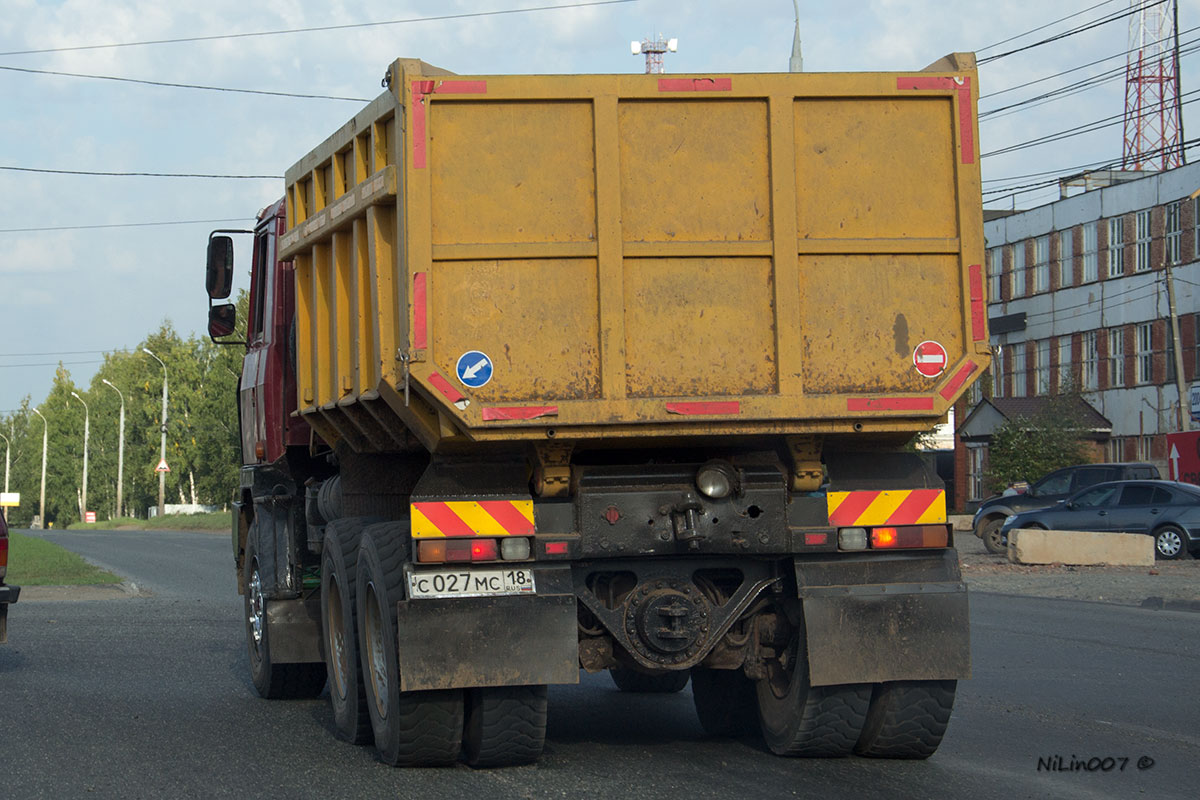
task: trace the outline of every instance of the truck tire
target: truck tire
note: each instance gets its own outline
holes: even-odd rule
[[[719,670],[697,667],[692,670],[691,681],[694,705],[701,725],[710,736],[741,737],[754,734],[757,729],[755,684],[739,670]]]
[[[803,632],[796,632],[787,651],[788,658],[770,662],[767,677],[757,682],[756,693],[761,729],[768,748],[777,755],[807,757],[843,757],[852,753],[864,726],[872,692],[872,684],[841,685],[814,687],[810,686]]]
[[[855,749],[856,753],[868,757],[906,759],[926,759],[936,751],[948,726],[956,694],[956,681],[887,682],[875,686],[866,722]]]
[[[533,686],[487,687],[467,690],[463,746],[466,763],[475,768],[517,765],[535,762],[541,755],[546,735],[548,702],[546,684]]]
[[[988,552],[997,555],[1003,555],[1007,553],[1007,544],[1005,538],[1000,532],[1004,519],[999,517],[986,520],[981,527],[981,539]]]
[[[366,744],[372,740],[372,730],[358,652],[356,598],[357,560],[363,528],[370,521],[364,518],[350,517],[334,520],[326,525],[322,551],[321,576],[321,601],[322,643],[326,661],[331,705],[338,737],[354,744]]]
[[[321,693],[326,681],[325,663],[304,663],[276,664],[271,659],[269,633],[266,616],[265,602],[255,543],[257,538],[253,523],[246,544],[243,565],[244,590],[244,617],[252,682],[261,697],[269,699],[291,699],[316,697]]]
[[[464,694],[462,690],[401,692],[397,648],[396,603],[404,598],[403,570],[410,548],[408,522],[387,522],[368,526],[363,533],[358,559],[357,598],[360,657],[375,744],[381,759],[391,766],[436,766],[456,763],[460,752],[464,727]]]
[[[634,693],[677,693],[687,686],[690,676],[690,672],[686,670],[678,671],[669,671],[656,674],[647,673],[628,668],[618,667],[613,667],[608,670],[614,683],[620,691]]]

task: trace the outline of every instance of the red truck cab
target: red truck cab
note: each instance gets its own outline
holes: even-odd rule
[[[21,587],[5,584],[9,549],[8,529],[4,517],[0,514],[0,643],[7,642],[7,616],[9,604],[17,602]]]

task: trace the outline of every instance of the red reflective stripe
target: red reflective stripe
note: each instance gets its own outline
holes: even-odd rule
[[[829,515],[829,521],[830,525],[853,526],[874,500],[880,496],[881,491],[853,491],[847,496],[834,512]]]
[[[925,490],[912,490],[905,499],[888,518],[885,524],[890,525],[897,525],[916,524],[920,518],[938,498],[942,494],[942,490],[929,489]]]
[[[978,365],[972,361],[968,361],[940,391],[940,395],[946,400],[950,400],[953,396],[973,373],[977,369]]]
[[[732,91],[732,78],[678,78],[668,79],[664,78],[658,80],[658,88],[659,92],[672,91]]]
[[[412,132],[413,165],[415,169],[424,169],[426,165],[426,122],[425,95],[433,90],[434,81],[428,80],[424,81],[414,81],[412,85],[412,117],[413,121]]]
[[[981,265],[976,264],[969,267],[969,284],[973,341],[982,341],[985,337],[985,309],[983,289],[983,271]]]
[[[714,402],[669,402],[664,405],[669,413],[684,415],[713,415],[736,414],[740,413],[740,401],[716,401]]]
[[[958,80],[945,77],[910,76],[897,78],[897,90],[950,90],[956,92],[958,104],[958,119],[960,131],[961,161],[965,164],[975,163],[975,152],[973,122],[971,114],[971,85],[969,76],[964,76]]]
[[[444,502],[419,502],[412,504],[414,508],[419,511],[444,535],[449,537],[475,536],[475,531],[469,526]]]
[[[427,345],[427,272],[416,272],[413,278],[413,348],[418,349],[424,349]]]
[[[439,373],[434,372],[429,375],[429,382],[453,403],[465,399],[464,396]]]
[[[847,411],[872,411],[883,410],[887,411],[904,410],[910,411],[933,410],[933,399],[929,397],[921,397],[911,398],[897,397],[885,398],[847,398]]]
[[[485,80],[469,81],[458,81],[448,80],[437,83],[436,88],[431,89],[433,93],[444,94],[481,94],[487,92],[487,83]],[[425,83],[434,84],[433,80]]]
[[[520,420],[533,419],[544,416],[553,416],[558,414],[558,406],[531,406],[529,407],[483,407],[482,412],[482,420],[487,421]]]
[[[535,527],[510,501],[477,501],[479,506],[497,521],[503,529],[512,535],[534,535]]]

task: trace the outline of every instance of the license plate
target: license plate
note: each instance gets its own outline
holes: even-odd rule
[[[531,594],[535,593],[534,575],[532,569],[463,569],[457,570],[419,571],[408,574],[409,598],[426,598],[467,597]]]

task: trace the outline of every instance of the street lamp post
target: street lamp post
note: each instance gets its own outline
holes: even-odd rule
[[[168,389],[167,372],[165,364],[162,360],[147,348],[143,347],[142,351],[156,360],[162,367],[163,371],[161,423],[160,468],[165,464],[168,410]],[[165,471],[159,469],[158,516],[160,520],[165,516]]]
[[[48,443],[48,422],[42,414],[36,407],[30,409],[42,419],[44,425],[42,455],[39,510],[39,521],[43,530],[46,526],[45,511],[45,500],[46,474]]]
[[[90,412],[87,404],[77,392],[72,391],[71,395],[77,399],[85,407],[85,424],[83,454],[82,488],[81,495],[81,510],[80,508],[81,521],[86,521],[87,503],[88,477],[88,454],[90,430]]]
[[[125,437],[125,403],[123,393],[107,379],[102,379],[102,383],[108,386],[118,393],[120,400],[119,429],[118,481],[116,507],[116,515],[121,518],[123,510],[123,468]]]

